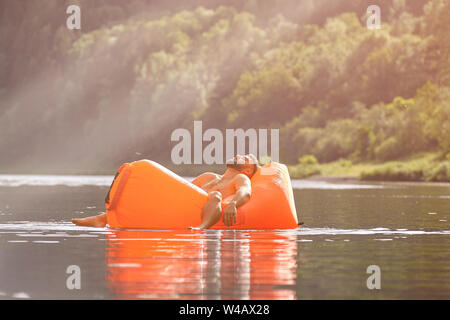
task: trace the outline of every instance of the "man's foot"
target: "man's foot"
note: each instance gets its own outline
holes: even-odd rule
[[[106,213],[104,213],[99,215],[85,218],[73,219],[72,218],[72,223],[77,224],[75,225],[81,226],[96,227],[101,228],[105,227],[107,222],[106,219]]]

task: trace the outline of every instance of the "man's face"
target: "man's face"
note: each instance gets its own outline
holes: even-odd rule
[[[257,162],[256,157],[252,155],[236,155],[236,156],[226,161],[227,168],[231,168],[236,170],[250,177],[254,174],[256,170],[255,165]]]

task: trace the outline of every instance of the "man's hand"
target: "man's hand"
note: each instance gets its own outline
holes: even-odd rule
[[[237,214],[236,203],[235,201],[231,201],[227,206],[223,213],[223,221],[226,226],[231,226],[234,224],[232,223],[236,223],[236,218]]]

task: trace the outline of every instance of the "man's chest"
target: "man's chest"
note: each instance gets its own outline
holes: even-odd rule
[[[209,192],[214,191],[218,191],[222,193],[225,197],[225,193],[230,193],[234,192],[233,182],[230,180],[215,179],[205,184],[202,188],[203,189]]]

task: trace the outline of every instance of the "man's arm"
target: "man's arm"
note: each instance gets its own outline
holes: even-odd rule
[[[204,185],[208,182],[218,177],[217,176],[215,173],[209,172],[207,172],[200,175],[192,181],[193,184],[201,188]]]
[[[226,226],[230,226],[236,223],[237,208],[245,203],[250,199],[251,193],[251,183],[249,178],[244,175],[240,174],[236,176],[234,183],[235,183],[236,192],[235,195],[228,205],[224,211],[223,216],[223,221]]]
[[[231,202],[235,202],[237,207],[241,206],[249,200],[251,195],[251,183],[250,179],[246,176],[242,174],[240,174],[235,178],[235,183],[236,193]]]

